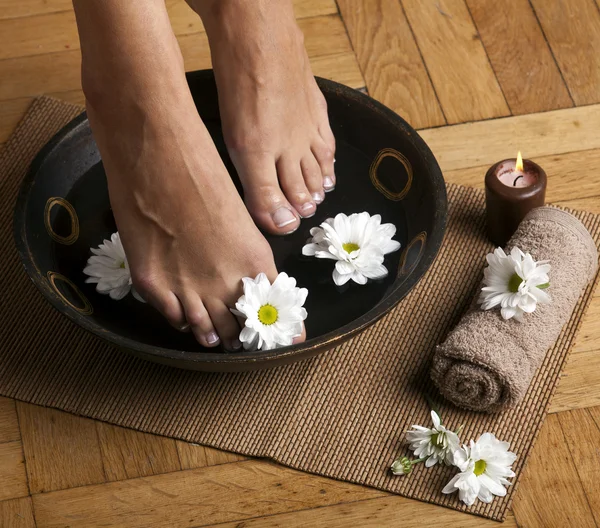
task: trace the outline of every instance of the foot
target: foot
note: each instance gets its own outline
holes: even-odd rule
[[[326,102],[314,79],[303,43],[303,35],[296,24],[291,1],[283,0],[217,0],[201,0],[191,4],[202,16],[209,38],[219,95],[220,110],[227,147],[242,182],[247,208],[258,225],[271,233],[286,234],[298,228],[301,219],[314,215],[317,207],[335,186],[334,166],[335,140],[329,125]]]
[[[208,348],[222,343],[227,349],[238,349],[240,326],[230,310],[241,293],[241,278],[264,272],[273,280],[277,273],[270,247],[250,217],[230,178],[208,133],[196,111],[186,83],[180,57],[175,55],[167,61],[171,70],[152,72],[141,85],[112,78],[110,85],[95,81],[95,85],[117,87],[118,94],[112,94],[107,90],[97,97],[88,97],[88,116],[101,153],[107,176],[111,204],[132,272],[133,284],[142,297],[160,311],[174,327],[181,329],[189,324],[198,341]]]

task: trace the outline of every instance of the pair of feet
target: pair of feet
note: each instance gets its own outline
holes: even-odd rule
[[[204,22],[210,42],[225,141],[244,188],[244,206],[193,103],[185,80],[183,62],[173,34],[156,46],[156,55],[138,67],[145,69],[136,80],[112,78],[113,86],[97,86],[97,75],[85,76],[91,66],[84,59],[83,76],[90,122],[104,162],[112,207],[129,261],[135,289],[179,330],[188,324],[199,342],[208,348],[222,344],[229,349],[238,349],[240,326],[230,310],[241,293],[241,278],[265,272],[271,281],[278,275],[270,248],[257,226],[274,234],[284,235],[298,229],[301,219],[312,216],[328,191],[335,187],[334,165],[335,141],[329,125],[325,101],[314,80],[303,43],[302,35],[296,24],[291,3],[261,0],[249,3],[242,0],[196,6]]]

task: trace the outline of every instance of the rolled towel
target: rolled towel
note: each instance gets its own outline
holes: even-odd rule
[[[551,267],[549,274],[550,285],[547,291],[553,300],[548,304],[538,304],[535,311],[524,315],[523,322],[502,319],[499,308],[483,311],[475,299],[467,313],[450,333],[444,343],[438,346],[434,355],[431,377],[443,396],[459,407],[477,411],[496,412],[517,404],[526,392],[536,370],[542,362],[547,351],[557,339],[564,325],[569,319],[582,292],[595,276],[598,264],[598,252],[592,237],[580,221],[565,211],[550,207],[543,207],[530,211],[506,246],[509,251],[516,246],[537,261],[549,260]]]

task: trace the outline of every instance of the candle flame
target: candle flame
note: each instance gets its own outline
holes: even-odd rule
[[[522,156],[520,151],[519,150],[518,155],[516,161],[516,167],[515,165],[516,170],[522,172],[524,167],[523,166],[523,161]]]

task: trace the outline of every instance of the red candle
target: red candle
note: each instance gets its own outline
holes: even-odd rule
[[[504,246],[515,231],[519,224],[530,210],[544,205],[547,178],[545,173],[540,166],[529,160],[522,160],[520,151],[516,159],[509,159],[498,162],[487,171],[485,179],[486,197],[487,229],[490,240],[498,246]]]

